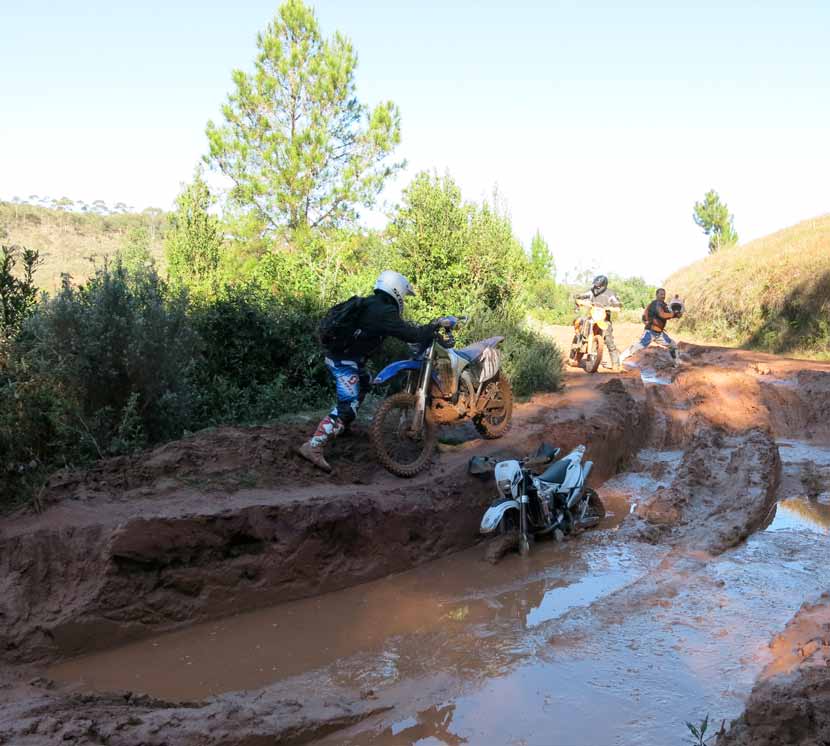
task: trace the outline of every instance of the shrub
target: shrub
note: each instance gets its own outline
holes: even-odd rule
[[[501,346],[503,356],[502,363],[505,373],[511,381],[514,393],[517,397],[528,397],[537,392],[557,391],[562,385],[562,355],[556,344],[547,337],[528,328],[522,319],[518,309],[506,309],[500,311],[482,310],[472,315],[470,321],[460,334],[461,343],[465,344],[492,336],[504,336],[505,340]]]
[[[198,420],[202,425],[223,422],[255,422],[318,404],[328,393],[328,382],[322,354],[316,339],[316,329],[322,311],[318,305],[308,300],[276,299],[258,285],[251,284],[223,287],[215,298],[204,303],[193,312],[193,326],[201,341],[200,361],[193,380],[199,393]]]
[[[22,322],[31,311],[36,303],[37,291],[33,277],[35,271],[41,262],[37,251],[16,246],[1,245],[0,250],[0,349],[16,335]]]
[[[198,342],[188,323],[186,295],[167,295],[165,284],[152,268],[141,268],[130,274],[118,261],[113,269],[100,269],[86,285],[76,289],[67,280],[55,298],[43,301],[24,326],[16,346],[13,370],[19,382],[49,381],[67,402],[99,453],[117,452],[125,448],[127,432],[136,446],[180,435],[188,425],[193,394],[189,383]]]

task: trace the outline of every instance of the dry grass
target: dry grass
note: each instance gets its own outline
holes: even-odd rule
[[[723,250],[675,273],[666,280],[666,285],[684,297],[687,311],[682,327],[686,335],[771,351],[825,356],[830,353],[830,222],[830,214],[806,221],[745,245]]]
[[[15,244],[38,250],[44,262],[34,276],[39,288],[51,292],[59,287],[61,273],[68,273],[79,283],[94,273],[94,262],[101,263],[105,257],[110,257],[123,247],[132,228],[145,227],[150,237],[150,252],[160,262],[163,255],[163,237],[167,222],[166,215],[155,216],[136,213],[124,213],[108,215],[70,212],[31,205],[22,205],[0,202],[0,243]]]

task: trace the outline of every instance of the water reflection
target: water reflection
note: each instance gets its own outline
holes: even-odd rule
[[[451,726],[456,707],[455,703],[431,707],[418,713],[413,717],[395,723],[380,731],[367,733],[359,742],[368,746],[381,743],[385,746],[409,746],[414,743],[420,746],[460,746],[469,743],[468,739],[452,732]]]
[[[801,497],[784,499],[778,503],[773,521],[766,530],[771,531],[794,530],[805,530],[812,531],[826,535],[830,534],[830,505],[824,502]]]

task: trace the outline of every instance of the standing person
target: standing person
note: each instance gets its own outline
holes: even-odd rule
[[[621,303],[615,293],[608,288],[608,278],[603,275],[598,275],[593,280],[591,288],[587,291],[576,296],[576,300],[589,300],[594,304],[606,309],[606,327],[603,333],[604,344],[610,356],[610,364],[603,362],[603,367],[610,368],[614,371],[620,371],[620,356],[615,343],[611,318],[612,311],[621,309]],[[574,350],[572,349],[570,358],[574,359]],[[573,343],[577,342],[576,336]]]
[[[645,328],[642,338],[624,351],[621,357],[621,362],[648,346],[655,339],[660,339],[667,345],[675,367],[679,365],[678,351],[676,344],[665,331],[667,320],[682,317],[682,310],[671,310],[665,302],[666,290],[660,287],[656,292],[656,297],[645,310],[643,317]]]
[[[330,472],[331,468],[323,454],[323,447],[352,423],[371,383],[366,366],[367,357],[390,335],[409,343],[428,344],[439,327],[447,325],[445,318],[425,325],[415,325],[402,320],[405,296],[415,295],[409,281],[398,272],[387,270],[380,274],[374,286],[373,295],[366,297],[355,296],[331,309],[320,325],[320,338],[325,354],[325,364],[335,384],[337,401],[333,409],[322,419],[312,437],[299,448],[299,454],[319,468]]]

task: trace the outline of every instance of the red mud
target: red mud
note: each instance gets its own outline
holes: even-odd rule
[[[492,485],[467,476],[466,463],[471,454],[523,455],[545,440],[565,449],[584,442],[595,465],[592,480],[597,485],[625,467],[649,437],[655,447],[681,446],[686,450],[676,479],[623,522],[618,537],[677,545],[690,552],[717,553],[741,541],[767,519],[781,473],[774,437],[830,438],[830,367],[735,351],[688,346],[680,371],[670,370],[663,350],[646,350],[641,357],[675,384],[643,386],[635,371],[616,379],[570,371],[566,393],[538,397],[516,409],[512,431],[499,442],[470,441],[442,449],[429,472],[412,480],[398,480],[375,467],[363,437],[342,438],[330,456],[336,472],[328,477],[294,456],[291,449],[315,425],[268,428],[222,428],[167,445],[138,457],[106,460],[84,474],[56,474],[45,497],[46,512],[13,516],[0,528],[0,661],[7,663],[0,675],[0,744],[103,743],[111,744],[227,744],[304,743],[391,706],[403,693],[345,691],[317,677],[293,697],[278,686],[222,696],[205,703],[166,703],[130,694],[106,697],[49,690],[47,682],[24,683],[57,658],[231,614],[350,586],[451,553],[474,543],[482,510],[492,497]],[[807,692],[828,692],[827,675],[812,666],[794,685],[794,702]]]
[[[718,739],[717,746],[814,746],[830,743],[830,593],[824,593],[816,603],[805,604],[781,634],[769,644],[775,658],[767,667],[753,690],[742,716],[732,723],[728,733]]]
[[[472,452],[524,454],[544,438],[566,449],[584,441],[595,464],[594,480],[606,479],[635,453],[647,431],[643,390],[634,380],[626,387],[618,380],[595,379],[573,387],[563,395],[541,397],[519,408],[512,433],[500,441],[464,443],[439,456],[430,473],[412,480],[400,480],[373,468],[366,442],[354,436],[331,455],[337,470],[332,481],[294,455],[287,445],[298,440],[297,427],[276,430],[227,428],[164,446],[134,460],[114,459],[72,479],[60,476],[44,498],[49,508],[41,515],[22,515],[5,523],[0,538],[0,657],[10,661],[41,660],[103,647],[191,623],[361,583],[455,551],[476,542],[479,518],[492,497],[492,485],[467,476],[466,463]],[[258,488],[238,488],[237,474],[258,469],[269,458],[271,463],[258,475]],[[351,480],[375,475],[372,483],[344,488],[344,474]],[[191,476],[206,468],[210,487],[203,489]]]

